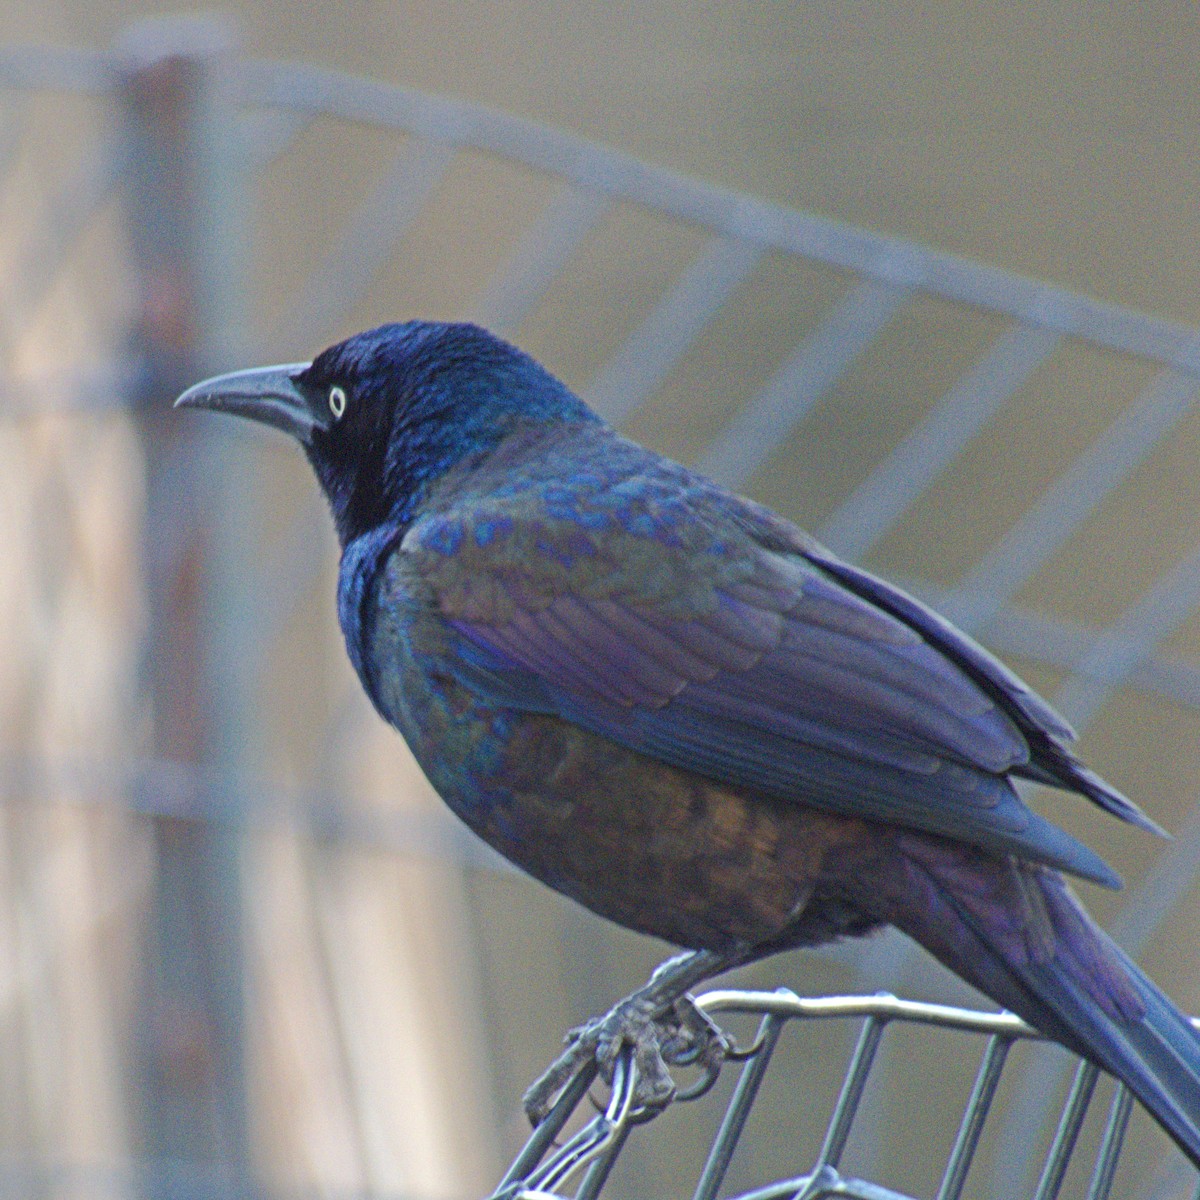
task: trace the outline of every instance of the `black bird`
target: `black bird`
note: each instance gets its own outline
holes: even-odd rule
[[[536,1119],[572,1068],[593,1054],[609,1067],[624,1039],[635,1042],[645,1100],[664,1100],[672,1085],[658,1053],[663,1030],[690,1023],[674,1006],[689,986],[736,963],[894,925],[1002,1006],[1126,1082],[1195,1164],[1200,1165],[1200,1039],[1169,1000],[1086,915],[1059,872],[1118,887],[1117,877],[1096,854],[1024,805],[1012,783],[1024,778],[1079,793],[1116,817],[1154,829],[1137,808],[1072,755],[1069,725],[982,647],[912,597],[835,556],[781,517],[619,436],[533,359],[476,326],[412,321],[356,335],[306,363],[234,373],[196,385],[177,404],[234,413],[281,428],[301,442],[329,501],[342,549],[337,605],[349,655],[375,708],[402,733],[430,780],[458,817],[520,868],[607,918],[688,949],[639,992],[588,1028],[526,1101]]]

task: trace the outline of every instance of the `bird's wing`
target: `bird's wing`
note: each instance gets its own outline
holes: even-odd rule
[[[1010,713],[1030,748],[1028,761],[1014,765],[1013,774],[1082,793],[1107,812],[1147,830],[1167,837],[1164,831],[1123,794],[1075,758],[1068,745],[1077,735],[1064,718],[998,659],[932,609],[900,589],[862,569],[839,560],[821,545],[810,542],[803,553],[854,593],[915,628],[927,642],[949,657]]]
[[[1023,805],[1007,777],[1009,772],[1048,773],[1032,751],[1052,743],[1071,764],[1065,724],[990,655],[909,597],[831,558],[797,531],[749,503],[673,496],[671,513],[637,495],[601,501],[531,489],[523,494],[468,500],[414,524],[400,547],[406,570],[416,571],[454,635],[449,652],[458,675],[499,704],[557,714],[641,752],[726,783],[868,819],[901,824],[1035,859],[1114,886],[1117,878],[1095,854]],[[1085,791],[1075,776],[1054,776],[1052,783]]]

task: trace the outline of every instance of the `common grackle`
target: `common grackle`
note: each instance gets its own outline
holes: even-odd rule
[[[177,404],[230,412],[278,427],[301,441],[330,504],[342,548],[337,607],[349,654],[374,707],[403,734],[435,788],[473,830],[525,871],[605,917],[687,948],[637,993],[587,1028],[526,1101],[536,1120],[571,1070],[593,1056],[610,1068],[624,1039],[634,1042],[645,1100],[664,1101],[671,1090],[660,1043],[685,1033],[704,1040],[680,999],[687,988],[720,970],[776,952],[895,925],[972,984],[1050,1036],[1124,1080],[1193,1161],[1200,1166],[1200,1039],[1169,1000],[1084,913],[1059,872],[1118,887],[1117,877],[1096,854],[1024,805],[1012,783],[1022,778],[1079,793],[1124,821],[1156,828],[1131,802],[1073,757],[1070,726],[999,661],[916,599],[835,556],[781,517],[619,436],[533,359],[476,326],[412,321],[358,334],[305,363],[237,372],[193,386]]]

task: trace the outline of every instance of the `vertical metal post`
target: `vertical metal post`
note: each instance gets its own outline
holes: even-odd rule
[[[246,658],[235,636],[247,581],[238,571],[250,557],[238,541],[249,517],[236,494],[241,478],[233,444],[218,441],[209,426],[173,415],[170,404],[183,386],[228,360],[242,307],[239,156],[226,83],[232,39],[213,21],[173,20],[138,25],[120,44],[119,112],[125,145],[125,209],[138,298],[130,349],[135,369],[132,402],[139,419],[147,470],[145,536],[148,630],[143,674],[151,704],[151,759],[157,764],[139,784],[158,793],[145,799],[152,813],[158,876],[146,922],[143,977],[133,1034],[141,1097],[139,1134],[146,1165],[142,1188],[147,1195],[246,1194],[251,1186],[245,1083],[239,802],[245,773],[245,708],[250,704]],[[179,806],[166,816],[162,790],[168,782]]]

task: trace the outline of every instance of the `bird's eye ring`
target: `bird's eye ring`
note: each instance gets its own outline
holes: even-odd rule
[[[346,391],[340,386],[336,385],[330,388],[328,395],[328,402],[330,411],[335,419],[340,419],[345,411],[347,400]]]

